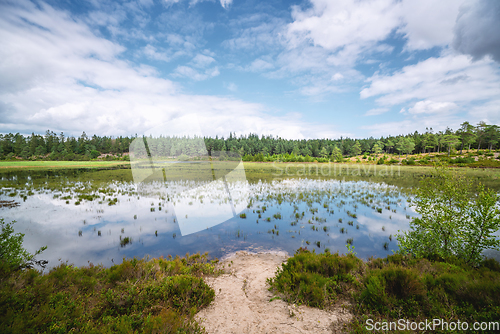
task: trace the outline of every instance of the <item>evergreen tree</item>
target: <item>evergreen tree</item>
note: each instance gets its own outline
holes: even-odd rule
[[[382,150],[378,143],[375,143],[372,148],[372,152],[376,155],[378,155]]]
[[[450,156],[452,146],[454,149],[455,145],[456,145],[460,142],[459,137],[453,134],[447,134],[443,136],[442,142],[443,146],[447,147],[448,149],[448,156]]]
[[[361,154],[361,146],[359,142],[360,141],[356,141],[352,147],[351,150],[351,155],[356,156]]]
[[[457,132],[461,140],[461,144],[460,153],[461,155],[463,150],[464,146],[468,146],[469,151],[470,149],[470,145],[473,141],[475,139],[474,126],[473,126],[468,122],[462,122],[461,127]]]

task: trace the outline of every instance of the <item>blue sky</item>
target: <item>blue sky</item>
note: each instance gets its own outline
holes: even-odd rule
[[[431,127],[437,131],[449,127],[456,129],[464,121],[500,124],[500,2],[495,0],[411,0],[359,0],[255,1],[226,0],[34,1],[1,1],[0,11],[0,132],[43,133],[48,129],[73,134],[127,135],[140,134],[155,126],[186,115],[195,115],[207,135],[219,135],[256,133],[291,138],[374,137],[403,134]]]

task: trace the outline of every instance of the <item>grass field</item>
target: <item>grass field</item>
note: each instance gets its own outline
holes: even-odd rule
[[[383,165],[332,163],[271,163],[245,162],[244,165],[247,178],[250,182],[257,181],[260,179],[270,181],[274,179],[293,178],[300,177],[334,179],[349,181],[361,181],[382,182],[393,185],[405,187],[409,187],[418,186],[419,182],[423,177],[432,175],[433,170],[432,166]],[[476,168],[458,167],[453,169],[461,171],[468,177],[487,186],[500,191],[500,169],[488,168]]]
[[[17,168],[29,169],[50,168],[90,168],[109,167],[130,164],[126,161],[0,161],[0,168],[16,169]]]
[[[382,182],[393,185],[405,187],[412,187],[417,186],[422,177],[432,175],[433,166],[382,165],[353,163],[302,163],[244,162],[244,166],[246,177],[249,182],[268,181],[290,178],[311,178],[334,179],[349,181],[361,181]],[[115,180],[115,172],[119,180],[126,181],[133,181],[132,170],[128,169],[130,162],[120,161],[0,161],[0,173],[18,170],[25,170],[42,171],[46,169],[55,169],[66,170],[86,168],[91,169],[125,167],[126,169],[119,168],[120,172],[111,170],[105,177],[110,181]],[[206,164],[168,164],[166,170],[166,176],[168,180],[203,180],[208,181],[207,176]],[[484,184],[489,187],[500,191],[500,169],[494,168],[478,168],[456,167],[468,177]],[[218,165],[218,171],[214,174],[219,174],[225,171],[229,172],[236,165],[231,162],[226,162],[227,168]],[[98,176],[93,173],[87,177],[93,178]]]

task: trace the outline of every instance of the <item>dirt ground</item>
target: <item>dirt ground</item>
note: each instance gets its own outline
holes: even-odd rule
[[[203,325],[208,333],[318,333],[333,333],[342,332],[341,325],[351,319],[351,315],[340,305],[335,309],[328,311],[302,306],[290,305],[279,299],[270,301],[273,296],[266,283],[266,279],[274,276],[276,270],[288,257],[282,253],[264,253],[252,254],[245,252],[239,252],[221,261],[219,265],[225,269],[227,273],[215,278],[209,278],[205,281],[215,290],[216,296],[211,305],[199,312],[196,316],[197,320]]]

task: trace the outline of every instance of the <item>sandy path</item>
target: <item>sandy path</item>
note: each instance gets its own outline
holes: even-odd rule
[[[244,252],[238,252],[233,256],[226,259],[219,264],[225,266],[226,273],[216,278],[207,278],[207,283],[214,288],[216,295],[215,299],[210,306],[199,312],[196,316],[209,333],[333,333],[337,332],[341,322],[350,321],[351,315],[340,308],[330,311],[325,311],[304,306],[290,306],[282,300],[268,301],[274,296],[268,290],[266,279],[274,276],[276,269],[287,257],[283,254],[271,254],[267,253],[251,254]]]

